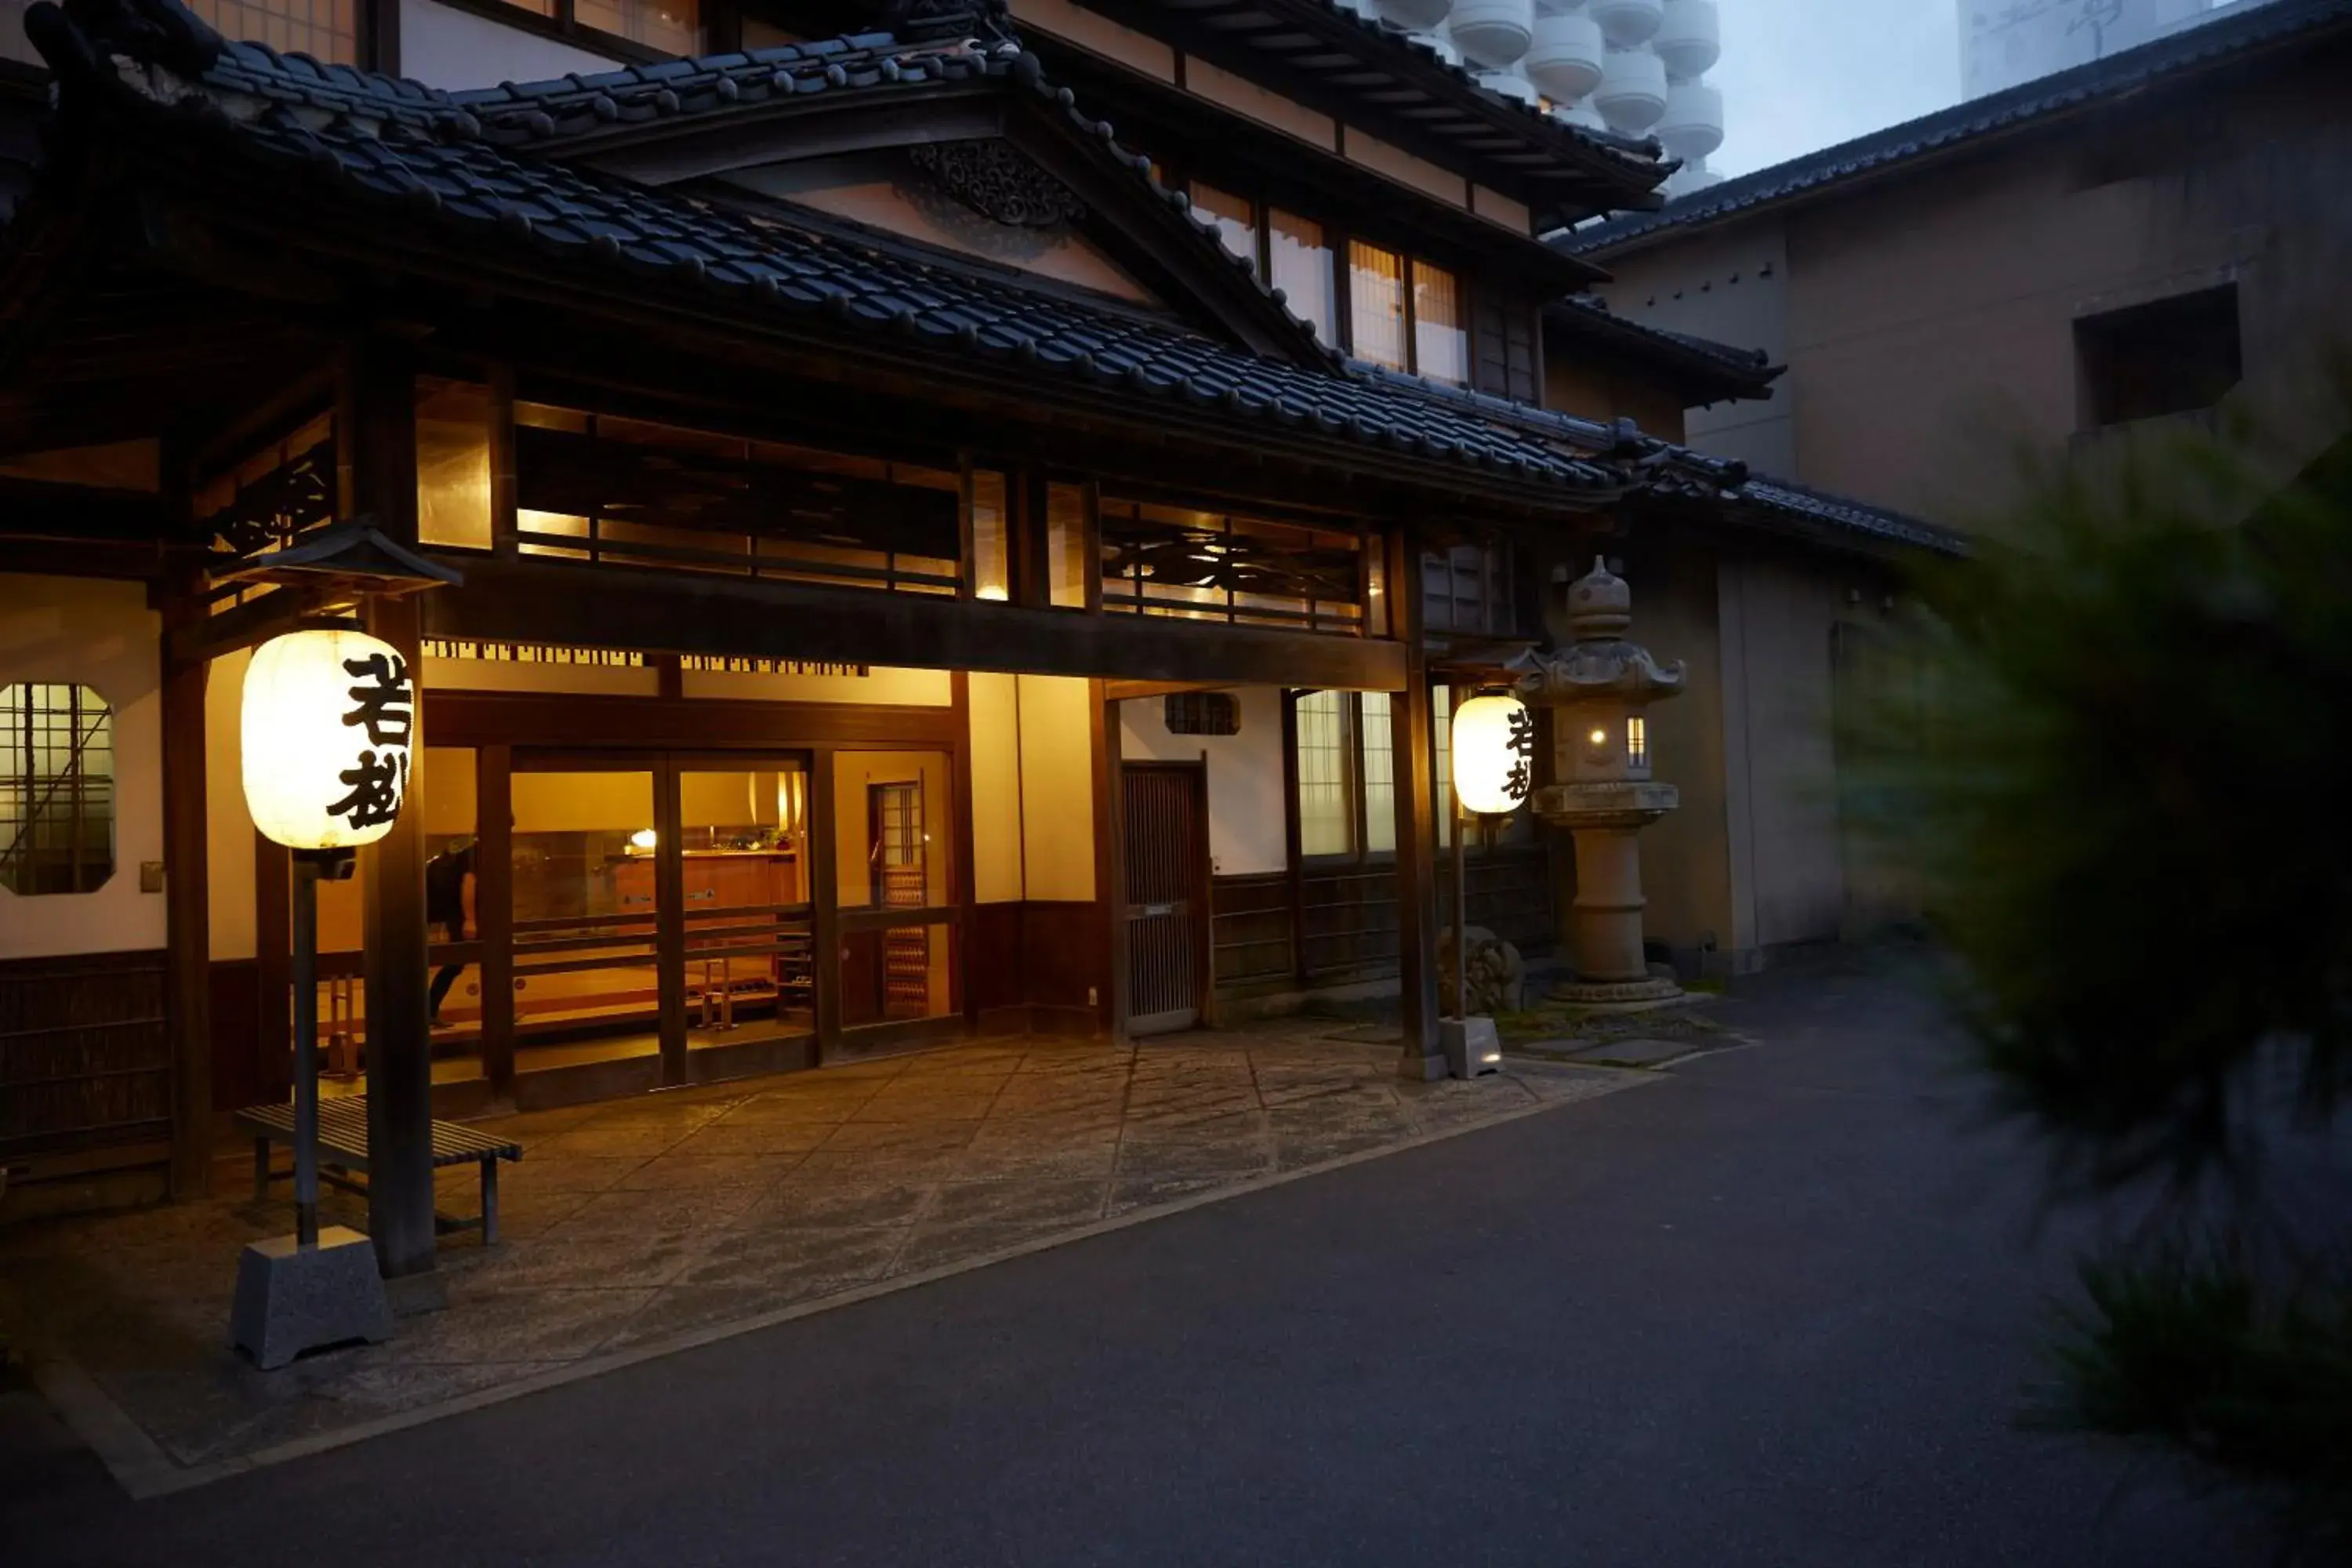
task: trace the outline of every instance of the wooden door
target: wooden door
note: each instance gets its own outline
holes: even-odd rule
[[[1129,973],[1127,1031],[1131,1036],[1186,1028],[1201,1022],[1209,978],[1207,836],[1204,771],[1200,764],[1129,763],[1123,767],[1125,902]]]

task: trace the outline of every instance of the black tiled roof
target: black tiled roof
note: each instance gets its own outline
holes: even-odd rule
[[[58,71],[63,92],[109,106],[176,153],[204,137],[282,184],[284,199],[325,210],[343,202],[390,233],[412,224],[466,237],[495,263],[540,274],[558,266],[629,284],[637,292],[724,303],[745,323],[839,339],[886,334],[900,349],[936,351],[942,364],[996,363],[1007,377],[1087,387],[1103,398],[1400,453],[1600,503],[1643,489],[1782,510],[1857,534],[1936,545],[1936,532],[1864,507],[1748,478],[1746,470],[1643,435],[1629,420],[1604,425],[1335,358],[1297,363],[1234,348],[1150,311],[1081,299],[911,246],[879,244],[773,209],[745,209],[637,184],[546,155],[558,111],[600,119],[599,94],[624,113],[663,89],[677,94],[677,113],[761,63],[757,56],[713,57],[463,95],[216,37],[175,0],[115,0],[114,35],[98,43],[47,4],[28,12],[27,31]],[[823,77],[826,90],[870,89],[893,81],[883,62],[910,58],[887,35],[807,44],[765,68]],[[1003,72],[1075,110],[1018,53],[965,61],[978,73]]]
[[[1570,254],[1601,257],[1653,235],[1706,224],[1862,177],[2053,116],[2081,109],[2352,21],[2352,0],[2270,0],[2240,16],[2226,16],[2099,60],[1981,98],[1677,198],[1654,212],[1623,216],[1570,232],[1555,241]]]
[[[199,76],[202,90],[165,107],[104,69],[75,80],[62,12],[37,6],[29,28],[75,91],[105,91],[180,142],[206,131],[289,181],[290,200],[353,202],[386,219],[464,232],[509,259],[597,271],[642,289],[717,299],[744,317],[835,336],[881,332],[957,363],[994,362],[1013,374],[1061,380],[1219,419],[1260,422],[1314,437],[1390,449],[1605,500],[1626,486],[1622,470],[1413,392],[1356,375],[1258,356],[1155,316],[1079,300],[906,251],[855,243],[773,216],[739,211],[494,145],[481,119],[445,92],[236,42]],[[180,9],[176,0],[134,0],[142,7]]]
[[[1767,525],[1793,524],[1809,532],[1924,549],[1951,556],[1967,552],[1962,535],[1901,513],[1751,471],[1745,463],[1716,458],[1643,434],[1631,419],[1604,422],[1545,409],[1359,363],[1355,368],[1382,383],[1412,388],[1420,394],[1632,470],[1639,476],[1634,492],[1713,503],[1743,510]]]
[[[1703,386],[1708,394],[1698,401],[1764,396],[1785,367],[1772,365],[1765,351],[1741,349],[1704,337],[1665,330],[1618,316],[1598,296],[1581,295],[1561,299],[1547,308],[1548,316],[1561,331],[1591,342],[1606,345],[1675,375],[1680,387]]]

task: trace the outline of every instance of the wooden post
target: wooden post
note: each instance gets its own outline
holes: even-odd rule
[[[1391,526],[1387,539],[1391,636],[1403,643],[1407,655],[1406,689],[1391,695],[1401,1018],[1403,1042],[1399,1071],[1409,1079],[1426,1082],[1446,1076],[1446,1065],[1438,1037],[1438,1017],[1432,710],[1423,617],[1423,581],[1417,542],[1403,524]]]
[[[178,583],[164,604],[161,684],[166,928],[165,1007],[173,1068],[171,1194],[176,1199],[201,1197],[209,1191],[213,1123],[209,927],[205,660],[173,656],[169,650],[173,628],[201,619],[204,610],[194,579]]]
[[[951,839],[953,861],[953,897],[961,914],[955,934],[956,956],[952,968],[955,1008],[964,1016],[968,1030],[976,1036],[980,1029],[980,990],[973,984],[971,971],[977,912],[973,811],[973,750],[971,742],[969,673],[960,669],[950,674],[953,731],[951,744],[953,830]]]
[[[812,752],[807,823],[812,902],[812,976],[819,1061],[837,1057],[842,1038],[842,953],[836,860],[835,751],[831,746],[820,746]]]
[[[363,847],[365,1038],[370,1154],[369,1230],[386,1279],[427,1273],[436,1264],[428,984],[430,972],[425,893],[424,812],[412,801],[383,838]],[[414,366],[404,345],[371,337],[355,344],[345,362],[337,423],[342,516],[367,514],[389,539],[413,546],[417,537]],[[364,612],[366,629],[398,650],[418,689],[412,753],[424,751],[420,606],[413,597],[371,599]]]
[[[256,830],[254,835],[255,917],[258,1007],[257,1050],[259,1100],[281,1100],[291,1089],[292,1039],[289,1001],[291,994],[291,956],[290,851]]]
[[[1112,1040],[1125,1039],[1129,1012],[1129,964],[1124,818],[1124,781],[1121,729],[1117,701],[1107,699],[1104,681],[1090,681],[1092,725],[1091,749],[1095,763],[1095,866],[1098,918],[1106,926],[1106,946],[1110,970],[1096,1025]],[[1203,1017],[1208,1000],[1202,995]]]
[[[482,1068],[496,1099],[512,1101],[515,1077],[511,870],[511,746],[502,743],[480,745],[476,753],[476,919],[481,994],[480,1028]]]
[[[655,772],[655,857],[657,1026],[662,1083],[674,1087],[688,1082],[688,1020],[682,825],[679,773],[673,760],[665,758]]]

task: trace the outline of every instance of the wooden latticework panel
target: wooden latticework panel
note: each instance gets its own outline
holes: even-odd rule
[[[0,1157],[63,1152],[169,1136],[171,1112],[171,1064],[165,1027],[163,956],[161,952],[21,961],[0,965]]]

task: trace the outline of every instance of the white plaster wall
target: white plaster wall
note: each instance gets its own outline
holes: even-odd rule
[[[1022,763],[1017,690],[1018,676],[977,670],[968,676],[968,722],[970,727],[975,896],[979,902],[1017,902],[1024,897],[1022,833]]]
[[[1806,567],[1777,560],[1727,556],[1720,564],[1720,657],[1726,703],[1726,796],[1737,951],[1837,938],[1844,922],[1845,882],[1832,727],[1832,628],[1845,609],[1845,587],[1861,585],[1859,575],[1832,563]]]
[[[573,71],[591,74],[614,68],[619,61],[426,0],[400,0],[400,74],[446,89],[493,87],[506,81],[528,82],[557,79]]]
[[[213,661],[206,688],[207,875],[210,957],[215,961],[249,959],[256,955],[255,831],[243,793],[241,743],[243,683],[251,650],[240,650]]]
[[[1232,692],[1240,705],[1240,733],[1228,737],[1170,734],[1164,724],[1165,701],[1156,697],[1121,702],[1121,757],[1126,760],[1187,762],[1206,760],[1213,874],[1230,876],[1284,871],[1286,866],[1280,695],[1274,688],[1242,688]]]
[[[1096,898],[1094,855],[1094,770],[1091,682],[1082,678],[1018,675],[1021,747],[1020,771],[1024,896],[1031,900],[1087,901]]]
[[[140,584],[26,575],[0,575],[0,684],[25,681],[74,682],[93,687],[112,707],[117,806],[114,875],[93,893],[23,898],[0,889],[0,959],[163,948],[165,942],[165,900],[140,890],[139,865],[163,859],[159,617],[146,607],[144,587]]]

